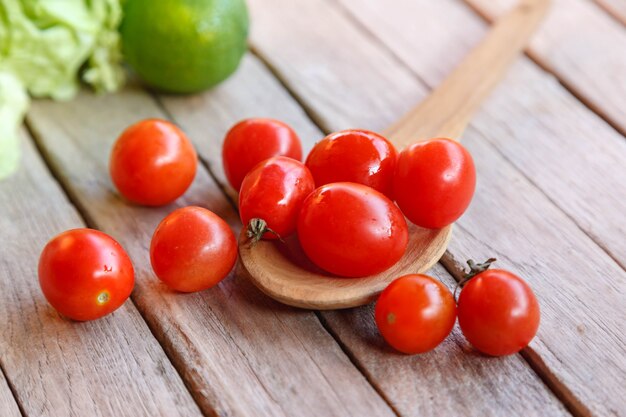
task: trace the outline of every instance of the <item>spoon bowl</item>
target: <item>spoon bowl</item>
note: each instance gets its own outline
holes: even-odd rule
[[[303,308],[324,310],[354,307],[372,302],[388,284],[396,278],[411,273],[422,273],[431,268],[444,254],[452,234],[452,225],[439,229],[426,229],[410,224],[408,246],[405,254],[393,267],[379,274],[361,278],[340,278],[320,270],[307,259],[294,236],[285,242],[263,241],[251,244],[243,228],[239,241],[240,257],[254,284],[263,292],[282,303]],[[472,115],[510,67],[547,11],[550,0],[524,0],[496,22],[483,40],[462,62],[424,101],[388,129],[385,134],[398,149],[416,141],[436,137],[460,138]]]
[[[244,230],[240,236],[240,252],[244,265],[258,288],[271,297],[286,304],[298,307],[312,309],[336,309],[367,304],[375,300],[376,296],[395,278],[413,271],[427,271],[442,257],[451,236],[452,226],[448,226],[442,229],[431,230],[409,225],[409,241],[405,255],[391,268],[379,274],[362,278],[342,278],[329,275],[311,263],[306,257],[295,236],[283,243],[279,241],[261,241],[251,246]],[[290,277],[282,280],[278,277]]]

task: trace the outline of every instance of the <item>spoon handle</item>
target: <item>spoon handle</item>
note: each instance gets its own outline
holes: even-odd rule
[[[392,142],[400,148],[419,140],[435,137],[447,137],[458,140],[468,124],[472,115],[505,74],[525,46],[529,38],[549,8],[550,0],[523,0],[505,15],[498,19],[484,39],[469,53],[455,70],[419,105],[410,111],[388,129],[386,133]]]

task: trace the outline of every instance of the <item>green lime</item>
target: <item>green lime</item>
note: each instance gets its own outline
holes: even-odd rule
[[[248,14],[244,0],[126,0],[124,7],[124,17],[120,30],[122,35],[123,49],[126,61],[149,86],[166,92],[187,93],[199,91],[218,84],[234,72],[247,48]]]

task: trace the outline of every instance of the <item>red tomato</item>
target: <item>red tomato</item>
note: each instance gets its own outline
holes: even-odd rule
[[[60,313],[72,319],[82,321],[93,320],[109,314],[121,306],[131,293],[134,285],[134,271],[131,261],[122,247],[111,237],[97,230],[83,228],[70,230],[59,234],[48,242],[40,255],[38,272],[41,289],[48,302]]]
[[[182,131],[173,124],[163,120],[155,119],[148,119],[137,123],[131,126],[124,131],[115,144],[110,157],[110,174],[113,182],[121,194],[132,202],[148,206],[159,206],[167,204],[175,200],[185,192],[192,182],[196,174],[197,156],[193,146]]]
[[[432,139],[424,142],[419,142],[409,146],[401,152],[398,158],[394,179],[394,196],[399,207],[409,220],[419,226],[427,228],[442,228],[452,223],[462,215],[470,204],[475,188],[476,177],[473,159],[467,150],[460,144],[450,139]]]
[[[297,232],[302,247],[307,256],[319,267],[331,273],[346,277],[361,277],[375,274],[384,271],[396,263],[404,255],[408,241],[408,228],[403,215],[394,203],[378,191],[360,184],[344,182],[325,185],[317,189],[307,197],[302,206],[298,221]]]
[[[510,355],[517,352],[529,344],[535,335],[538,329],[540,318],[540,311],[538,303],[533,292],[526,282],[508,271],[493,269],[478,274],[469,280],[462,289],[458,302],[459,325],[468,341],[481,352],[494,356]]]
[[[450,334],[456,319],[456,307],[454,298],[448,288],[439,281],[429,276],[417,274],[410,274],[394,280],[381,294],[376,304],[375,311],[375,319],[380,332],[386,341],[394,348],[404,353],[411,354],[427,352],[435,348]]]
[[[286,124],[276,120],[260,118],[242,120],[230,129],[225,138],[222,151],[223,164],[226,176],[232,187],[238,191],[245,176],[252,168],[265,159],[276,156],[284,156],[301,161],[302,157],[302,150],[299,138],[293,130]]]
[[[334,182],[353,182],[363,184],[371,187],[391,198],[392,192],[392,183],[397,155],[394,146],[387,139],[373,132],[362,130],[347,130],[331,134],[315,145],[307,157],[306,164],[313,176],[317,187]]]
[[[155,231],[152,238],[150,250],[151,263],[156,276],[171,288],[183,292],[193,292],[203,290],[214,286],[227,276],[233,267],[237,258],[237,241],[227,223],[214,213],[201,207],[190,206],[176,210],[163,219]]]
[[[313,178],[305,165],[298,161],[287,157],[278,156],[266,160],[260,163],[250,171],[243,181],[239,196],[239,210],[242,223],[248,226],[249,236],[256,240],[260,238],[273,239],[280,237],[286,237],[296,232],[297,220],[303,201],[315,189]],[[255,229],[252,219],[260,219],[264,221],[259,228]]]

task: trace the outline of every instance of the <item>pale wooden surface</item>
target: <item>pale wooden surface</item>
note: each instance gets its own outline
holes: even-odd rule
[[[616,308],[626,291],[623,269],[569,218],[578,213],[576,220],[583,225],[611,222],[616,227],[607,229],[608,240],[599,242],[607,246],[614,241],[613,257],[624,257],[623,235],[625,205],[623,176],[626,151],[623,141],[608,128],[594,141],[585,136],[588,120],[601,122],[573,98],[550,82],[549,92],[572,102],[573,112],[563,105],[548,107],[540,75],[530,83],[509,83],[522,69],[541,74],[537,68],[523,60],[485,106],[499,112],[508,125],[507,136],[494,138],[480,113],[473,124],[474,128],[465,136],[478,166],[479,188],[470,210],[458,224],[450,251],[460,259],[500,256],[503,268],[509,266],[527,276],[538,292],[544,308],[541,330],[533,346],[562,384],[563,396],[572,403],[571,392],[599,416],[626,412],[619,393],[622,388],[621,376],[626,372],[624,310]],[[251,1],[254,16],[258,23],[252,37],[255,47],[302,100],[313,104],[312,110],[334,130],[345,128],[344,119],[354,120],[351,126],[379,129],[387,120],[379,108],[396,108],[405,105],[403,96],[388,97],[386,91],[412,91],[426,89],[420,80],[435,78],[438,64],[429,65],[433,60],[419,60],[420,66],[410,64],[419,57],[420,45],[393,52],[418,76],[409,82],[397,73],[410,73],[400,65],[390,68],[384,82],[369,84],[354,97],[334,88],[357,67],[361,79],[380,77],[377,63],[388,59],[389,53],[379,44],[364,41],[374,36],[390,45],[414,45],[408,40],[384,33],[391,23],[381,24],[382,16],[390,16],[396,27],[407,27],[412,16],[438,21],[448,15],[427,14],[457,8],[453,1],[438,2],[440,7],[429,7],[432,3],[408,1],[390,4],[370,3],[381,7],[356,27],[350,24],[350,16],[368,8],[356,2],[342,14],[336,13],[325,1],[309,1],[306,9],[285,0],[274,0],[269,4]],[[516,155],[503,155],[508,143],[535,139],[521,144],[535,155],[549,159],[550,163],[513,166],[509,160]],[[464,19],[444,27],[429,41],[446,40],[445,33],[455,32],[464,37],[471,36],[473,14],[459,14]],[[548,136],[534,136],[535,113],[540,117],[564,118],[561,129]],[[571,200],[582,198],[576,192],[587,187],[581,194],[611,202],[590,213],[573,205]],[[285,42],[295,30],[306,43],[320,46],[305,56]],[[300,21],[284,18],[281,26],[261,24],[270,20],[266,10],[279,10],[287,17],[300,13]],[[363,47],[349,49],[350,63],[334,59],[328,49],[344,50],[355,44]],[[545,194],[528,177],[545,176],[543,183],[563,190]],[[565,165],[559,172],[550,172],[563,158],[579,158],[588,164]],[[522,106],[512,113],[501,106],[506,98],[515,98]],[[318,99],[322,93],[327,100],[343,103],[344,112],[338,115],[334,106],[326,106]],[[340,46],[327,43],[329,27],[346,42]],[[611,146],[611,152],[599,151],[587,160],[587,146]],[[595,371],[602,362],[611,364],[609,369],[597,375]],[[568,144],[551,152],[555,139]],[[588,322],[608,323],[587,330]],[[299,30],[323,21],[316,30]],[[575,181],[594,181],[594,185],[576,184]],[[324,79],[315,69],[325,66]],[[575,253],[576,261],[567,255]],[[587,354],[591,346],[594,354]]]
[[[460,260],[497,255],[499,264],[527,278],[541,299],[542,321],[538,337],[523,354],[494,360],[475,353],[455,328],[452,337],[429,355],[408,357],[390,352],[374,328],[371,306],[345,311],[314,313],[281,306],[250,286],[240,268],[215,289],[192,295],[173,294],[157,283],[150,269],[147,252],[152,229],[166,213],[181,205],[198,204],[212,209],[240,229],[220,163],[221,138],[238,118],[254,116],[276,117],[294,125],[308,149],[328,131],[348,127],[384,128],[433,88],[483,35],[486,24],[459,0],[400,0],[379,5],[374,0],[249,0],[253,22],[252,46],[268,65],[249,55],[235,76],[211,92],[189,97],[151,96],[133,86],[116,96],[96,97],[89,93],[70,103],[36,102],[28,118],[47,164],[80,209],[78,215],[27,143],[22,173],[0,186],[0,287],[9,303],[0,303],[0,364],[26,416],[107,415],[199,415],[198,408],[204,416],[325,415],[545,415],[626,416],[626,405],[621,401],[626,364],[623,299],[626,292],[624,222],[626,198],[624,138],[596,113],[618,128],[624,108],[620,103],[623,50],[618,49],[623,34],[601,46],[603,66],[583,62],[567,67],[579,53],[568,38],[575,27],[545,28],[530,49],[532,57],[550,72],[523,58],[477,116],[463,140],[474,154],[479,176],[477,198],[457,226],[444,266],[458,278]],[[112,234],[128,249],[139,274],[133,300],[108,318],[87,325],[64,321],[46,305],[36,283],[36,259],[45,241],[58,231],[86,222]],[[177,204],[157,210],[129,206],[117,197],[105,172],[110,144],[123,127],[141,117],[164,115],[163,109],[185,128],[222,189],[201,169],[192,189]],[[581,20],[580,11],[588,13],[591,29],[577,24],[583,36],[574,43],[585,50],[621,26],[594,2],[556,1],[555,13]],[[20,415],[0,376],[0,416]],[[568,45],[561,54],[539,53],[536,43],[550,49],[561,43]],[[452,286],[452,277],[438,265],[430,272]],[[608,94],[606,102],[588,107],[600,94]],[[599,85],[585,86],[595,70]],[[165,373],[155,373],[155,363],[162,363]],[[28,343],[29,350],[6,339]],[[575,99],[559,82],[584,100]]]
[[[240,234],[240,259],[256,286],[276,300],[292,306],[325,310],[360,306],[373,302],[386,286],[399,276],[411,273],[424,273],[433,267],[443,255],[451,237],[452,226],[431,230],[410,225],[408,243],[405,254],[395,265],[381,273],[357,280],[341,280],[316,268],[309,262],[295,239],[288,240],[286,246],[281,242],[261,241],[249,245],[249,239],[244,231]],[[444,136],[459,140],[473,115],[485,99],[509,71],[548,9],[549,0],[525,0],[501,17],[498,21],[457,67],[423,100],[383,133],[399,150],[418,140]]]
[[[373,305],[350,310],[324,312],[323,316],[329,327],[368,375],[370,380],[386,397],[399,414],[405,416],[487,416],[496,415],[519,416],[553,416],[570,415],[564,407],[545,386],[524,360],[518,355],[496,360],[477,354],[463,337],[457,324],[450,336],[434,351],[423,355],[408,357],[393,351],[383,340],[379,334],[373,319]],[[455,280],[439,265],[432,269],[430,273],[441,280],[453,291]]]
[[[0,374],[0,409],[6,417],[20,417],[21,415],[19,408],[3,374]]]
[[[545,18],[550,5],[550,0],[523,0],[516,4],[499,17],[482,38],[450,72],[419,104],[385,130],[385,134],[399,150],[417,141],[437,137],[444,137],[460,140],[477,110],[482,107],[485,100],[509,73],[512,67],[517,61],[531,38]]]
[[[374,386],[401,415],[484,415],[484,409],[490,409],[495,415],[503,407],[520,415],[544,415],[544,409],[554,416],[567,413],[520,356],[514,356],[502,363],[473,353],[471,361],[462,362],[462,376],[458,376],[455,370],[470,350],[466,343],[462,345],[459,329],[455,329],[453,338],[449,339],[425,361],[423,356],[408,357],[394,353],[384,343],[374,326],[371,306],[339,312],[323,312],[322,316],[325,324],[333,333]],[[207,145],[213,137],[222,137],[230,126],[231,121],[256,115],[267,115],[267,97],[274,97],[274,103],[282,103],[275,111],[299,132],[304,132],[302,138],[305,152],[309,150],[317,140],[323,136],[276,82],[269,82],[269,71],[262,67],[254,56],[249,56],[240,70],[233,78],[215,90],[197,96],[190,100],[181,97],[165,96],[159,97],[168,113],[194,138],[201,157],[213,168],[221,165],[221,154]],[[255,91],[245,84],[244,79],[261,80],[265,94],[263,99],[255,101]],[[473,397],[456,397],[464,390],[479,393],[485,404],[476,408]],[[442,268],[438,267],[432,272],[449,285],[454,281]],[[204,109],[217,99],[227,104],[218,111],[209,112]],[[217,176],[223,187],[229,187],[221,171]],[[496,388],[491,372],[496,369],[498,374]]]
[[[626,50],[626,32],[621,24],[601,10],[589,0],[553,0],[552,12],[530,46],[529,53],[539,64],[558,76],[560,81],[597,113],[611,122],[622,134],[626,134]],[[517,0],[465,0],[491,19],[515,4]]]
[[[552,78],[526,60],[521,60],[503,85],[484,106],[481,115],[472,124],[513,164],[563,210],[576,221],[578,225],[623,266],[626,265],[626,221],[623,213],[626,194],[623,179],[626,175],[626,146],[624,138],[575,99]],[[400,1],[398,6],[388,10],[389,21],[383,21],[388,25],[379,25],[376,34],[389,45],[412,45],[412,48],[396,46],[394,51],[432,87],[445,77],[447,71],[432,60],[415,58],[433,49],[432,41],[424,42],[420,36],[407,31],[406,35],[388,30],[390,21],[407,23],[412,15],[420,11],[425,22],[435,20],[436,15],[430,16],[423,12],[434,8],[419,7],[418,1]],[[449,57],[460,59],[476,40],[472,40],[463,47],[463,40],[479,38],[485,31],[484,25],[471,13],[453,1],[443,0],[437,4],[448,9],[440,11],[453,16],[461,23],[456,30],[445,29],[437,38]],[[363,20],[382,15],[381,6],[373,2],[367,7],[355,0],[340,0],[352,5],[350,11]]]
[[[121,201],[112,188],[106,169],[109,148],[124,127],[139,119],[165,116],[149,94],[131,87],[120,94],[99,97],[87,93],[65,104],[41,101],[34,104],[28,119],[37,139],[63,182],[94,225],[118,238],[133,260],[137,273],[137,282],[132,298],[179,371],[187,386],[205,414],[258,416],[301,415],[305,414],[358,416],[373,412],[381,416],[392,415],[391,410],[350,362],[319,322],[314,313],[287,308],[261,295],[237,270],[218,286],[210,290],[188,295],[173,293],[157,280],[151,272],[148,256],[150,238],[155,227],[166,214],[183,205],[201,205],[222,216],[236,229],[240,227],[235,213],[205,170],[201,166],[190,190],[173,205],[155,209],[133,206]],[[346,398],[339,396],[340,392],[350,392]]]
[[[113,314],[102,320],[80,323],[62,319],[46,301],[39,288],[36,272],[39,254],[48,239],[64,230],[83,226],[83,221],[48,172],[31,142],[24,134],[24,155],[19,172],[9,180],[0,183],[0,228],[3,249],[0,253],[0,282],[3,300],[0,304],[0,359],[4,371],[17,392],[17,401],[28,416],[135,416],[139,413],[154,416],[201,416],[200,412],[177,373],[132,303],[127,303]],[[0,415],[5,416],[5,410],[0,408]]]
[[[626,145],[623,137],[591,112],[549,76],[527,60],[522,59],[493,97],[484,104],[482,114],[472,122],[499,151],[575,220],[579,226],[623,266],[626,265],[626,223],[623,215],[626,192],[623,179],[626,175]],[[364,24],[376,20],[373,32],[394,49],[397,56],[405,62],[431,87],[435,87],[485,32],[485,25],[468,10],[454,0],[440,0],[437,8],[425,6],[427,0],[399,0],[392,9],[371,0],[366,8],[361,0],[338,0],[349,6],[349,11]],[[432,22],[424,30],[437,31],[437,16],[444,14],[455,18],[461,24],[438,31],[438,35],[428,39],[417,32],[398,32],[391,22],[400,23],[400,27],[407,27],[415,14],[421,15],[420,23]],[[433,50],[447,50],[448,70],[432,56],[421,57]]]
[[[598,4],[605,8],[609,13],[626,25],[626,2],[623,0],[595,0]]]

